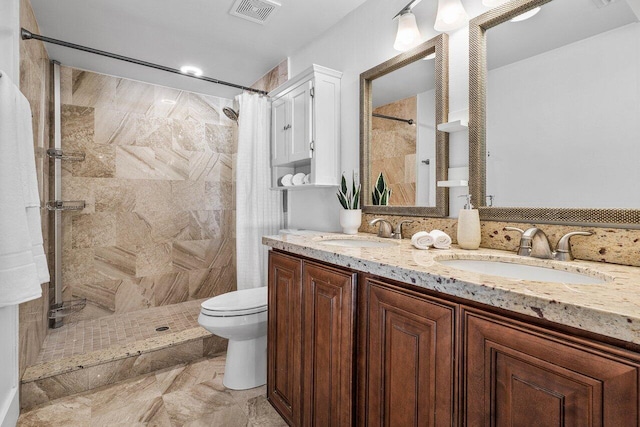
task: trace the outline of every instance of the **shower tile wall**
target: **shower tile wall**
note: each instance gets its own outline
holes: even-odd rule
[[[262,77],[250,87],[268,92],[273,90],[288,80],[288,59],[285,59],[279,64]]]
[[[409,126],[403,122],[379,118],[372,118],[372,141],[371,156],[372,160],[371,173],[371,180],[376,180],[380,172],[382,172],[388,185],[392,192],[390,204],[397,206],[415,206],[416,178],[416,126]],[[414,96],[375,108],[374,113],[400,118],[417,120],[417,97]]]
[[[63,289],[64,299],[87,298],[87,308],[72,317],[74,321],[214,296],[236,289],[233,167],[237,144],[236,125],[224,116],[221,108],[234,105],[231,100],[202,95],[62,66],[62,144],[65,151],[85,152],[86,161],[64,164],[62,186],[64,200],[86,200],[86,208],[80,213],[64,213]]]
[[[20,41],[20,89],[30,103],[33,119],[34,143],[36,158],[36,166],[40,197],[42,207],[49,196],[49,162],[45,155],[49,139],[49,104],[50,100],[48,83],[49,59],[47,52],[43,43],[39,41]],[[49,283],[42,285],[43,294],[42,298],[24,303],[19,306],[19,316],[20,376],[24,369],[36,360],[41,347],[47,333],[48,323],[47,317],[49,292]],[[39,34],[39,29],[29,0],[20,0],[20,14],[21,26]],[[49,234],[49,216],[47,210],[41,209],[45,253],[49,258],[49,266],[52,262],[51,253],[48,246]]]

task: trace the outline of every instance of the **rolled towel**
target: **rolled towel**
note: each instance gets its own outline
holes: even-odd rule
[[[433,246],[438,249],[450,249],[452,241],[451,237],[442,231],[435,229],[429,233],[434,240]]]
[[[414,234],[411,239],[413,246],[419,249],[427,249],[434,244],[434,240],[432,236],[428,233],[424,231],[421,231]]]

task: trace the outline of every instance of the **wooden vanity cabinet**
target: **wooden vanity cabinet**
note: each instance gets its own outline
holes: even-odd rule
[[[302,337],[301,330],[302,308],[302,261],[298,258],[273,251],[269,251],[268,281],[267,391],[267,398],[274,407],[289,424],[295,426],[301,425],[302,395]]]
[[[638,426],[639,376],[637,355],[632,359],[624,358],[624,352],[579,339],[534,328],[529,325],[466,308],[462,312],[464,335],[463,363],[465,426]]]
[[[361,371],[359,399],[360,405],[357,426],[454,426],[455,336],[455,305],[447,302],[403,289],[377,279],[367,277],[360,283],[360,336],[358,349],[359,367]]]
[[[352,426],[354,417],[353,407],[355,384],[355,296],[356,274],[271,251],[269,255],[269,308],[267,382],[267,398],[291,426]]]

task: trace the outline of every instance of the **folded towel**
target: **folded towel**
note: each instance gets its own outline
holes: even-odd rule
[[[438,249],[450,249],[452,241],[451,237],[442,231],[435,229],[430,232],[430,234],[434,239],[434,247]]]
[[[32,181],[24,181],[24,153],[21,153],[21,144],[29,144],[33,154],[33,135],[25,135],[28,120],[30,130],[31,113],[24,110],[23,96],[10,80],[6,72],[0,79],[0,148],[2,152],[0,159],[0,185],[3,197],[0,206],[0,276],[0,307],[18,304],[42,296],[38,269],[34,260],[34,254],[44,261],[44,251],[33,245],[38,240],[36,235],[32,238],[28,217],[32,217],[32,226],[40,230],[39,209],[27,210],[34,198]],[[31,153],[31,163],[35,163],[35,158]],[[35,174],[30,179],[36,180]],[[37,194],[37,183],[34,192]],[[40,276],[44,277],[44,270]],[[42,236],[40,232],[40,243]]]
[[[424,231],[421,231],[416,233],[411,237],[411,241],[414,247],[421,249],[427,249],[434,244],[434,240],[432,236],[428,233]]]

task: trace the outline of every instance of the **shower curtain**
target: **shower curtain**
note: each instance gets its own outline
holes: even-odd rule
[[[276,234],[281,224],[281,192],[271,190],[270,143],[271,105],[268,98],[256,94],[244,93],[237,97],[240,115],[239,120],[236,174],[236,245],[237,285],[239,290],[267,286],[267,248],[261,244],[262,235]]]

